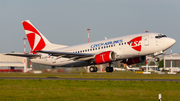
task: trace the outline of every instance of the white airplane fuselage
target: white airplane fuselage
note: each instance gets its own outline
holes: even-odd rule
[[[173,39],[165,36],[165,35],[158,33],[141,33],[143,34],[139,34],[131,35],[104,40],[93,42],[83,44],[72,46],[63,47],[58,47],[51,49],[48,50],[50,51],[78,53],[85,53],[96,54],[101,53],[107,51],[114,51],[116,54],[116,60],[114,61],[136,57],[143,56],[150,54],[152,54],[156,52],[163,51],[169,48],[173,45],[174,45],[176,41]],[[48,54],[41,53],[42,56],[38,58],[31,59],[32,62],[40,64],[55,66],[64,67],[72,67],[87,66],[91,65],[90,63],[86,61],[76,60],[72,58],[64,58],[60,56],[60,57],[55,56],[51,56]],[[50,46],[45,46],[45,48],[48,47]]]

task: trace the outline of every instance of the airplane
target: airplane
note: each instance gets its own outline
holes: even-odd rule
[[[125,69],[123,68],[114,68],[114,71],[125,71]]]
[[[128,67],[130,66],[126,66],[127,68],[127,70],[132,71],[139,71],[141,70],[137,67],[131,68]]]
[[[121,37],[111,38],[104,40],[86,43],[72,46],[63,45],[51,43],[52,42],[48,41],[46,37],[28,20],[22,22],[27,38],[28,39],[32,54],[23,54],[7,53],[6,55],[20,56],[25,57],[29,57],[31,62],[41,64],[52,66],[61,67],[73,67],[90,66],[89,71],[92,72],[97,72],[97,68],[95,65],[103,64],[105,63],[109,63],[109,67],[106,67],[106,72],[113,72],[113,67],[111,66],[112,62],[117,61],[122,61],[120,62],[125,63],[128,65],[134,64],[142,62],[146,60],[146,55],[153,54],[157,52],[164,51],[173,46],[176,42],[177,41],[171,38],[170,38],[163,34],[159,33],[143,33],[131,35],[129,35]]]

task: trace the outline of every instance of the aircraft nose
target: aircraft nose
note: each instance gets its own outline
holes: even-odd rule
[[[172,45],[171,46],[175,44],[176,42],[176,40],[172,38],[169,38],[168,42]]]

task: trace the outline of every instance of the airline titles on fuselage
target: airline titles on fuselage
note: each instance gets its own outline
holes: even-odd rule
[[[118,40],[106,42],[103,43],[93,44],[89,47],[94,48],[102,46],[114,44],[118,43],[122,43],[123,42],[122,38],[121,40]]]

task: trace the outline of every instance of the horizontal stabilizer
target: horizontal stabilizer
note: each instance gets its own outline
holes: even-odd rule
[[[14,53],[5,53],[7,54],[3,54],[6,55],[16,56],[23,57],[27,57],[31,58],[36,57],[40,57],[42,55],[34,54],[26,54]]]

